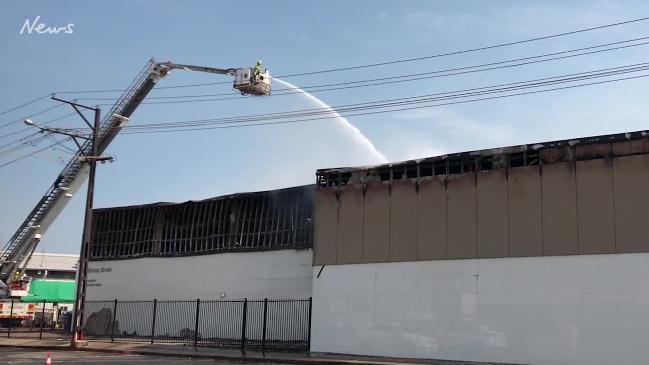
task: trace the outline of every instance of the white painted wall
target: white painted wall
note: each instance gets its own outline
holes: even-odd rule
[[[649,253],[626,254],[413,262],[325,266],[319,279],[315,277],[321,266],[313,267],[313,296],[312,351],[407,357],[543,364],[645,364],[649,358]]]
[[[88,300],[137,299],[220,299],[219,293],[226,293],[225,299],[257,298],[307,298],[311,296],[312,277],[312,250],[285,250],[239,253],[225,253],[209,255],[162,258],[147,258],[107,261],[94,261],[89,263],[89,269],[87,295]]]

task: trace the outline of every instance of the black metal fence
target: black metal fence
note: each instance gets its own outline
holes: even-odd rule
[[[213,300],[137,300],[87,301],[84,319],[84,335],[89,339],[159,343],[181,343],[195,346],[203,346],[262,350],[289,351],[308,351],[310,346],[310,334],[312,299]]]
[[[0,336],[5,336],[9,338],[64,338],[70,336],[70,332],[72,316],[71,310],[72,305],[44,301],[39,303],[26,303],[15,299],[11,300],[0,301]]]

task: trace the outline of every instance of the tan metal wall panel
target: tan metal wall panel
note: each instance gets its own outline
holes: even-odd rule
[[[577,146],[575,148],[575,156],[577,160],[581,160],[596,159],[604,158],[610,156],[612,152],[612,147],[610,143],[602,143],[600,144],[593,144]]]
[[[544,165],[542,171],[542,198],[543,220],[543,256],[578,254],[578,235],[575,178],[574,170],[570,161]]]
[[[508,257],[509,253],[508,224],[508,202],[507,179],[506,172],[503,168],[497,170],[477,172],[477,253],[479,258]]]
[[[459,176],[449,176],[447,188],[447,257],[451,259],[470,258],[477,258],[477,248],[476,235],[477,231],[476,222],[476,187],[474,174],[468,174]]]
[[[364,210],[364,215],[363,252],[363,262],[387,262],[389,258],[390,199],[389,184],[380,182],[367,183],[365,195]]]
[[[398,180],[392,182],[390,209],[390,261],[413,261],[417,260],[417,229],[418,221],[417,217],[418,213],[417,206],[417,188],[416,183],[410,180]]]
[[[444,181],[435,176],[434,178],[422,179],[419,184],[418,203],[418,260],[433,260],[446,258],[446,194]]]
[[[359,263],[362,259],[363,225],[363,194],[361,185],[346,185],[341,188],[339,196],[340,205],[338,219],[338,235],[337,264]]]
[[[616,252],[620,253],[633,252],[649,252],[649,237],[647,233],[649,225],[649,155],[637,155],[633,156],[615,158],[613,162],[615,219],[616,233]]]
[[[578,222],[579,234],[579,254],[615,253],[615,234],[613,200],[612,171],[610,159],[597,159],[585,161],[576,161]]]
[[[619,142],[614,142],[612,145],[612,149],[614,156],[620,156],[640,154],[649,153],[649,138],[644,138],[642,139]]]
[[[336,195],[336,188],[324,188],[318,187],[315,192],[314,201],[314,265],[336,264],[337,259],[338,231],[338,199]]]
[[[542,230],[541,175],[539,166],[527,166],[524,167],[509,168],[508,184],[509,204],[508,215],[509,213],[509,255],[513,257],[528,256],[542,256]]]

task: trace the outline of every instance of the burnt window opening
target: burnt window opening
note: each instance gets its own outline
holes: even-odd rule
[[[342,186],[347,185],[351,177],[351,172],[342,172],[338,174],[338,185],[336,186]]]
[[[474,158],[468,158],[463,161],[463,169],[462,173],[475,172],[477,167],[477,160]]]
[[[316,185],[319,187],[326,187],[330,186],[328,178],[329,177],[328,174],[317,174],[316,179]]]
[[[406,176],[406,165],[404,164],[397,164],[391,166],[392,174],[392,180],[400,180],[405,178]]]
[[[420,177],[428,177],[433,175],[433,163],[431,162],[424,162],[419,164],[420,173]]]
[[[482,156],[480,159],[480,170],[485,171],[493,170],[494,168],[494,161],[493,156],[489,155],[490,156]]]
[[[463,173],[463,162],[460,158],[455,160],[449,160],[448,163],[448,174],[459,174]]]
[[[331,173],[333,174],[328,174],[328,177],[327,182],[328,186],[334,187],[339,186],[339,177],[337,173]]]
[[[445,175],[450,172],[448,172],[448,161],[444,160],[440,161],[434,161],[432,165],[434,175]]]
[[[93,232],[96,232],[93,237],[93,244],[91,247],[91,255],[138,256],[142,256],[150,254],[154,249],[153,242],[156,216],[154,211],[150,208],[145,208],[138,212],[131,209],[123,209],[103,210],[95,212],[95,218],[93,221]],[[124,241],[129,243],[125,245],[115,245],[116,241]]]
[[[410,179],[414,179],[417,178],[418,164],[416,163],[409,163],[405,165],[405,172],[406,178]]]
[[[540,154],[538,150],[534,151],[532,151],[526,152],[525,157],[525,162],[526,166],[539,165],[540,163]]]
[[[526,166],[539,165],[540,161],[540,154],[538,150],[536,151],[529,151],[514,153],[508,155],[509,163],[509,167],[519,167]]]
[[[378,169],[377,168],[376,172],[380,178],[381,181],[389,181],[390,179],[390,168],[388,167],[382,167]]]
[[[477,162],[475,158],[471,157],[472,158],[460,158],[448,161],[448,174],[461,174],[468,173],[476,171],[476,164]]]
[[[519,152],[517,153],[513,153],[509,154],[509,167],[520,167],[525,166],[525,153],[523,152]]]

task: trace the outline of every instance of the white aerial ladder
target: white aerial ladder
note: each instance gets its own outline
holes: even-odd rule
[[[71,197],[80,187],[88,176],[89,166],[83,162],[83,156],[89,155],[92,150],[92,144],[89,139],[66,165],[44,195],[3,248],[0,255],[0,297],[21,297],[27,295],[31,278],[24,276],[20,268],[28,262],[40,239],[63,209]],[[267,69],[261,72],[253,67],[224,69],[167,62],[156,62],[152,58],[101,121],[98,150],[101,155],[119,132],[124,124],[156,84],[172,70],[177,69],[227,75],[234,77],[233,87],[245,95],[261,96],[270,95],[271,89],[271,76]]]

